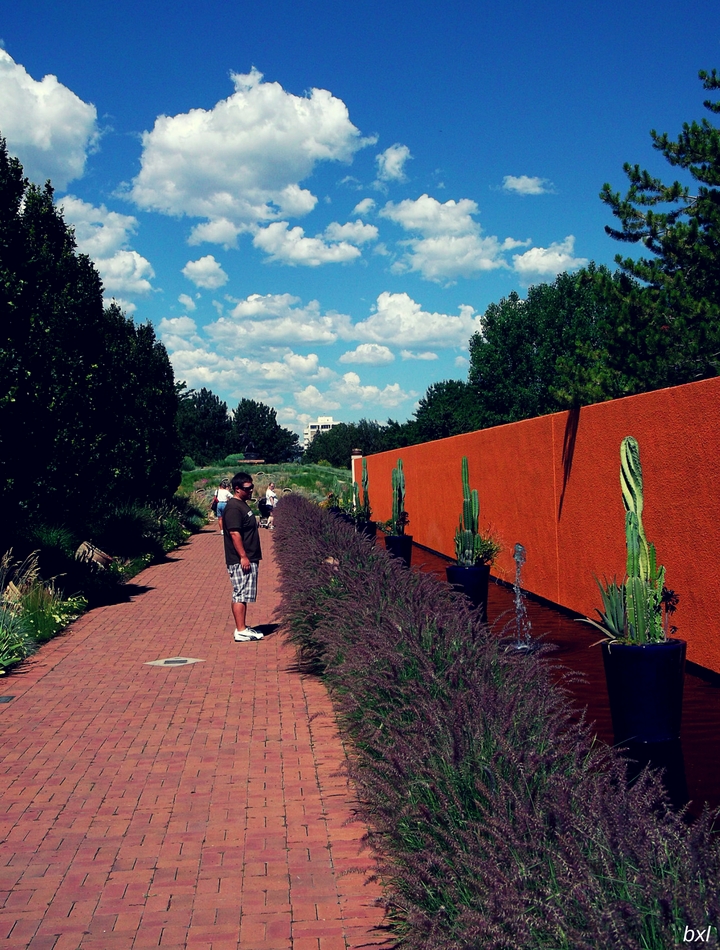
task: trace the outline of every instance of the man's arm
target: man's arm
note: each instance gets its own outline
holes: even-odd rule
[[[234,547],[240,558],[241,569],[246,573],[250,571],[251,567],[250,566],[251,563],[246,553],[243,543],[241,535],[239,531],[230,531],[229,534]]]

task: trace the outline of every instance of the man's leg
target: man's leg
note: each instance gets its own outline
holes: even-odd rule
[[[258,563],[252,563],[250,571],[246,573],[241,570],[240,565],[233,565],[228,567],[233,586],[232,612],[236,627],[235,640],[243,640],[250,639],[257,640],[263,638],[263,634],[247,627],[246,616],[248,603],[256,601],[257,587]]]
[[[241,631],[246,628],[246,616],[247,604],[244,602],[232,602],[232,611],[236,626],[236,630]]]

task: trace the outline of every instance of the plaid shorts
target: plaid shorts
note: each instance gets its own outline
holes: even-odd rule
[[[256,601],[257,591],[257,583],[259,562],[251,562],[251,569],[248,573],[244,573],[240,564],[228,565],[226,566],[232,582],[233,592],[232,598],[233,602],[239,602],[248,603]]]

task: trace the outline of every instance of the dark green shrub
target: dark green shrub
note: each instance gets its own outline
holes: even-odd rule
[[[185,456],[182,461],[181,466],[181,471],[184,472],[194,471],[197,467],[195,461],[189,456]]]
[[[30,549],[38,552],[40,574],[46,579],[55,578],[67,573],[71,567],[79,543],[77,538],[67,528],[60,526],[49,526],[42,523],[34,523],[31,519],[28,534]]]
[[[163,550],[159,538],[159,531],[156,515],[149,506],[137,503],[108,504],[99,518],[91,540],[104,551],[113,556],[127,558],[143,553],[151,553],[161,557]]]

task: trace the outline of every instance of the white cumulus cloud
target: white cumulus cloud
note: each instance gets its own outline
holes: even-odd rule
[[[288,222],[272,222],[265,228],[259,229],[253,239],[253,244],[268,254],[270,261],[277,261],[289,264],[315,267],[327,263],[341,263],[353,260],[361,255],[360,249],[344,240],[337,243],[327,243],[320,237],[306,237],[303,229],[298,226],[289,229]]]
[[[152,288],[149,280],[154,277],[154,272],[149,262],[137,252],[133,250],[119,250],[111,258],[97,262],[105,290],[111,292],[129,293],[135,295],[148,293]]]
[[[496,236],[483,236],[479,224],[473,219],[478,212],[477,204],[470,199],[452,200],[442,203],[425,194],[415,200],[407,199],[397,204],[389,201],[379,213],[410,232],[419,232],[420,236],[400,242],[408,249],[403,258],[392,267],[395,272],[418,272],[427,279],[441,283],[460,277],[471,277],[485,271],[509,267],[503,255],[507,251],[519,246],[526,246],[529,242],[508,238],[501,242]]]
[[[192,241],[212,240],[231,245],[238,231],[283,217],[304,215],[313,209],[318,199],[299,184],[311,174],[317,163],[327,161],[350,162],[356,151],[370,143],[350,121],[346,105],[327,90],[313,89],[305,96],[295,96],[285,91],[278,83],[263,82],[262,74],[254,68],[247,74],[232,74],[235,92],[209,110],[198,108],[176,116],[158,116],[152,131],[144,132],[140,174],[133,181],[130,195],[139,207],[172,215],[186,215],[204,218],[208,223],[193,230]]]
[[[427,351],[417,352],[404,349],[400,353],[402,360],[410,360],[431,361],[439,359],[438,354],[432,351]]]
[[[481,316],[474,316],[474,308],[463,304],[458,315],[424,311],[421,306],[406,293],[383,292],[379,296],[373,313],[368,318],[353,325],[352,330],[354,337],[381,343],[392,343],[401,339],[406,344],[428,344],[440,347],[464,346],[473,333],[481,329]]]
[[[412,158],[409,148],[405,145],[397,143],[376,156],[376,162],[378,169],[377,178],[380,183],[407,181],[404,169],[406,162]]]
[[[151,279],[155,276],[150,262],[136,251],[128,248],[130,237],[136,232],[138,223],[135,217],[110,211],[103,204],[98,207],[69,194],[59,202],[65,221],[74,228],[78,250],[91,258],[96,265],[106,291],[112,294],[142,295],[152,291]]]
[[[532,248],[521,255],[513,255],[513,264],[515,271],[525,278],[530,278],[534,276],[555,276],[564,271],[576,269],[587,265],[588,259],[574,257],[574,245],[575,239],[573,235],[568,235],[564,241],[551,244],[548,248]]]
[[[537,195],[551,193],[554,189],[552,183],[547,179],[523,175],[521,176],[516,176],[506,175],[503,180],[503,190],[523,195]]]
[[[189,311],[193,311],[196,309],[196,305],[193,299],[189,295],[185,294],[180,294],[178,297],[178,301],[183,307]]]
[[[318,412],[326,410],[336,410],[341,407],[341,403],[327,393],[321,393],[317,387],[313,385],[309,385],[295,394],[295,400],[300,408],[309,412]]]
[[[193,227],[188,238],[188,244],[192,246],[204,243],[215,243],[229,249],[237,246],[237,237],[245,228],[236,225],[226,218],[222,217],[199,224]]]
[[[289,294],[274,294],[264,295],[254,294],[237,302],[229,315],[221,317],[207,327],[207,334],[226,350],[233,349],[245,353],[251,348],[280,347],[295,344],[332,344],[340,338],[347,338],[350,331],[350,320],[348,316],[333,312],[322,314],[318,301],[311,301],[303,306],[300,299]]]
[[[364,198],[355,207],[352,212],[353,215],[358,215],[362,216],[372,212],[376,205],[376,202],[371,198]]]
[[[198,287],[214,291],[228,282],[228,276],[223,270],[221,266],[215,259],[213,255],[207,255],[197,260],[187,262],[182,271],[183,275]]]
[[[327,240],[337,242],[345,241],[351,244],[360,245],[377,239],[378,235],[378,229],[374,225],[366,224],[358,220],[354,222],[349,222],[342,225],[336,222],[332,222],[325,230],[324,235]]]
[[[355,350],[345,352],[339,358],[339,362],[344,363],[351,363],[375,365],[381,365],[394,361],[394,356],[391,350],[386,346],[374,343],[364,343],[357,346]]]
[[[296,403],[300,409],[313,412],[342,409],[355,411],[365,409],[369,404],[388,409],[394,408],[406,401],[415,397],[416,393],[403,391],[398,383],[390,383],[382,388],[374,385],[363,385],[358,374],[354,372],[348,372],[339,379],[332,382],[323,393],[315,385],[311,384],[295,394]]]
[[[16,63],[5,50],[0,49],[0,129],[7,142],[9,152],[20,159],[27,177],[41,184],[50,177],[55,188],[63,191],[71,181],[84,175],[87,154],[94,149],[99,138],[96,107],[82,100],[50,73],[39,81],[32,78],[21,64]]]

